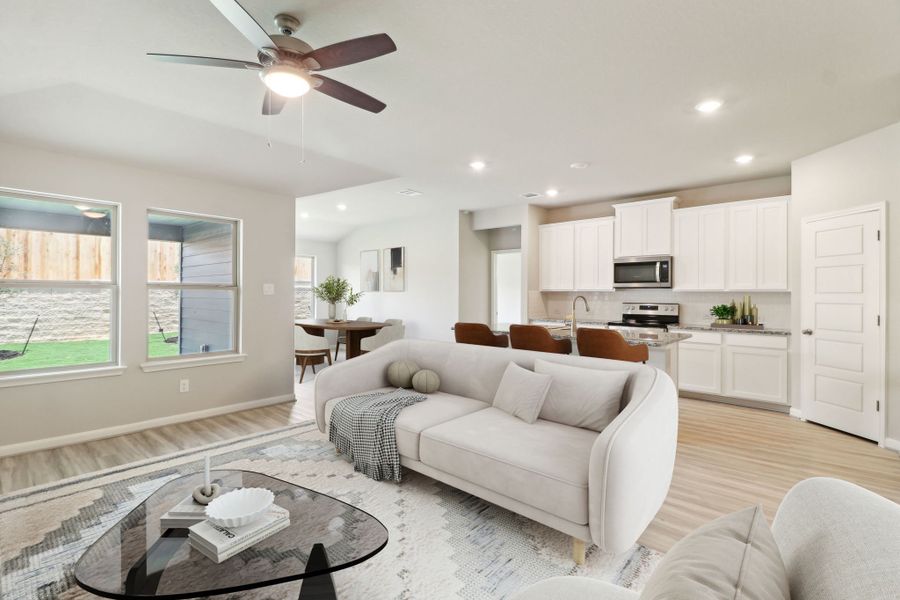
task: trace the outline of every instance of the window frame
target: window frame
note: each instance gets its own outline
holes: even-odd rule
[[[37,383],[47,379],[58,381],[74,378],[76,374],[89,374],[94,371],[106,374],[120,374],[112,371],[125,369],[122,364],[121,329],[121,215],[121,203],[82,197],[17,189],[0,186],[0,195],[25,200],[63,204],[93,206],[110,211],[110,281],[0,279],[0,288],[29,289],[110,290],[109,343],[109,361],[29,369],[20,369],[0,372],[0,387],[31,382]]]
[[[242,286],[242,237],[243,223],[242,219],[164,208],[150,208],[146,210],[147,243],[149,243],[150,215],[194,218],[199,220],[232,225],[232,279],[230,284],[214,283],[151,282],[147,279],[145,297],[147,301],[145,318],[149,322],[150,309],[149,298],[151,291],[155,289],[172,290],[194,289],[205,290],[226,290],[233,291],[234,302],[232,326],[232,349],[222,351],[193,353],[153,357],[149,357],[149,343],[151,332],[147,331],[144,338],[144,350],[145,362],[141,365],[144,371],[154,371],[169,365],[173,368],[232,361],[243,357],[242,346]]]
[[[312,290],[316,287],[318,260],[316,255],[304,254],[295,254],[295,262],[297,258],[308,258],[312,259],[312,264],[310,284],[309,289],[312,295],[311,304],[311,312],[310,319],[317,319],[317,314],[318,302]],[[308,289],[299,287],[295,279],[293,283],[294,291],[294,302],[296,306],[296,295],[298,289]],[[293,320],[297,320],[296,315],[295,315]]]

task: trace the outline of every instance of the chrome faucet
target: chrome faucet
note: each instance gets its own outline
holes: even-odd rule
[[[573,299],[572,310],[571,328],[570,331],[572,337],[576,336],[577,327],[576,310],[576,305],[579,298],[584,302],[586,312],[590,312],[590,309],[586,299],[583,295],[578,295]]]

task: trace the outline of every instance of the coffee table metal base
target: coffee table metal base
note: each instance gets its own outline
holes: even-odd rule
[[[297,600],[337,600],[337,598],[331,573],[324,574],[303,579],[301,590]],[[324,545],[317,543],[314,545],[307,563],[306,571],[320,571],[330,567]]]

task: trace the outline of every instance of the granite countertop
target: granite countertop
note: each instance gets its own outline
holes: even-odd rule
[[[672,329],[694,331],[707,331],[729,333],[735,333],[755,335],[791,336],[790,330],[782,329],[771,329],[751,330],[738,328],[724,327],[712,327],[711,324],[680,324]]]
[[[674,333],[662,331],[658,333],[642,333],[619,330],[619,332],[629,344],[634,345],[645,344],[650,347],[663,347],[689,339],[692,335],[684,333]],[[540,325],[548,324],[559,325],[555,327],[547,327],[554,339],[569,339],[575,342],[575,337],[571,335],[569,326],[563,320],[541,319],[532,320],[531,324]],[[582,326],[605,328],[606,322],[590,321],[583,321],[579,320],[577,325]]]

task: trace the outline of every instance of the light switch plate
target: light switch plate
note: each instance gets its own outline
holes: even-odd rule
[[[275,287],[274,284],[270,283],[264,283],[263,286],[263,295],[274,295],[275,291]]]

